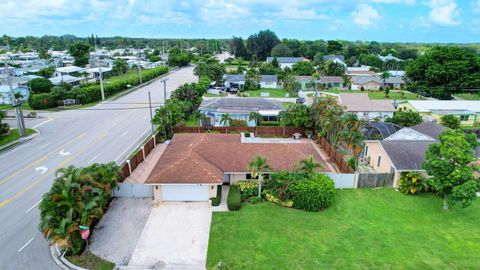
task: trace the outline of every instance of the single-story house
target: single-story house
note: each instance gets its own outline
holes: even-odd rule
[[[313,143],[265,143],[243,142],[238,134],[180,134],[175,134],[162,155],[157,162],[147,179],[145,184],[154,186],[154,198],[155,202],[172,201],[207,201],[211,198],[216,196],[217,188],[223,184],[230,185],[242,180],[253,180],[247,168],[249,162],[256,156],[260,155],[265,157],[272,170],[294,170],[299,161],[312,156],[314,161],[323,165],[319,171],[329,171],[328,167]]]
[[[394,112],[396,111],[391,100],[373,100],[369,98],[367,93],[340,93],[338,96],[339,103],[345,107],[345,111],[355,113],[359,119],[370,120],[374,120],[378,119],[382,121],[389,117],[393,117]]]
[[[398,103],[397,111],[415,111],[421,114],[425,121],[440,121],[440,118],[445,115],[453,115],[459,118],[461,122],[461,125],[468,126],[472,126],[480,121],[480,101],[468,100],[409,100]]]
[[[77,77],[69,75],[63,75],[61,76],[60,76],[49,78],[53,85],[62,85],[62,83],[66,83],[72,85],[72,86],[76,86],[80,85],[81,81],[85,79],[86,78],[81,77]]]
[[[87,69],[75,66],[65,66],[67,67],[62,67],[56,68],[56,69],[53,75],[55,77],[59,76],[72,75],[75,73],[78,73],[83,72]]]
[[[95,68],[86,69],[85,72],[86,72],[90,75],[87,77],[97,80],[101,79],[100,78],[100,73],[101,71],[103,77],[104,75],[104,74],[112,71],[112,68],[108,67],[93,67]]]
[[[332,61],[332,62],[341,64],[346,67],[345,59],[343,55],[325,55],[323,56],[323,60],[324,62],[328,61]]]
[[[363,87],[364,90],[378,90],[382,87],[383,83],[382,79],[379,77],[374,73],[376,75],[372,76],[368,76],[360,75],[350,76],[350,79],[352,84],[351,89],[354,90],[359,90]]]
[[[225,74],[223,77],[224,84],[227,89],[233,88],[238,89],[242,88],[245,84],[245,75],[243,74]],[[260,75],[259,78],[259,82],[258,82],[261,88],[276,88],[278,87],[277,80],[278,80],[277,75]]]
[[[4,84],[0,85],[0,104],[12,104],[11,94],[10,92],[10,88],[8,84]],[[22,95],[22,96],[21,100],[26,101],[28,100],[29,94],[29,88],[25,86],[17,85],[19,86],[13,86],[13,90],[14,94],[18,94]]]
[[[391,87],[395,89],[400,89],[405,85],[405,81],[404,81],[403,77],[399,76],[392,76],[386,79],[385,80],[385,84],[387,87]],[[383,79],[381,79],[381,80],[383,84]]]
[[[394,173],[394,187],[398,187],[401,173],[405,171],[417,171],[425,173],[421,166],[425,158],[425,154],[431,144],[438,142],[439,135],[446,129],[444,126],[433,123],[424,123],[411,127],[401,129],[390,136],[382,140],[366,140],[362,158],[367,161],[370,167],[377,173]]]
[[[287,68],[292,68],[293,65],[301,61],[308,61],[308,60],[302,57],[276,57],[278,63],[279,63],[280,68],[285,69],[283,68],[289,67]],[[266,62],[271,64],[273,60],[275,57],[267,57]]]
[[[256,124],[254,120],[250,121],[249,116],[251,112],[257,112],[263,116],[264,121],[276,121],[279,113],[283,110],[282,103],[279,101],[263,98],[237,98],[239,97],[232,98],[225,97],[219,98],[204,99],[199,108],[200,112],[209,118],[210,123],[214,126],[224,126],[221,120],[223,114],[228,113],[232,119],[244,121],[246,122],[248,126],[255,126]]]
[[[342,77],[340,76],[320,76],[318,80],[316,81],[317,85],[317,90],[322,89],[328,89],[332,88],[339,89],[345,89],[344,81]],[[313,90],[313,86],[312,77],[310,76],[295,76],[295,79],[298,85],[298,89],[301,91],[311,91]]]

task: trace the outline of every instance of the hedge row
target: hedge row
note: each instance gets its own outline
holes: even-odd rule
[[[236,211],[240,210],[241,206],[241,193],[239,187],[235,185],[231,185],[229,191],[227,199],[227,206],[230,211]]]
[[[216,197],[211,198],[212,204],[212,206],[216,206],[220,205],[222,197],[222,186],[220,185],[221,186],[217,186],[217,192]]]
[[[125,75],[113,77],[105,81],[104,86],[105,96],[111,96],[125,90],[130,86],[135,86],[140,84],[139,78],[137,72],[131,72]],[[101,100],[101,89],[99,84],[87,83],[71,91],[72,95],[71,98],[79,100],[81,104],[85,104],[95,102]],[[57,103],[50,93],[45,94],[34,94],[30,95],[29,102],[30,106],[34,109],[42,109],[56,107]],[[167,73],[169,68],[165,67],[157,67],[155,68],[146,70],[142,70],[142,81],[145,82],[153,79]]]

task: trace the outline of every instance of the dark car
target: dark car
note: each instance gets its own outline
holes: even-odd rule
[[[300,97],[296,99],[296,103],[299,104],[303,104],[305,102],[305,98]]]

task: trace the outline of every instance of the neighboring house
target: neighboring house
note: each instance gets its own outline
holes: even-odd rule
[[[98,68],[100,67],[96,67],[94,68],[86,69],[85,72],[86,72],[90,75],[87,77],[97,80],[101,79],[100,78],[100,69],[101,71],[103,79],[106,72],[107,73],[108,73],[112,71],[112,68],[108,67],[104,67]]]
[[[391,61],[395,61],[399,62],[403,61],[402,59],[395,57],[390,53],[386,56],[383,56],[379,54],[378,55],[379,58],[384,62]]]
[[[0,85],[0,104],[12,104],[10,89],[9,85]],[[29,94],[29,88],[25,86],[14,86],[13,89],[14,94],[20,93],[22,96],[21,100],[25,101],[28,100]]]
[[[287,68],[292,68],[293,65],[301,61],[308,61],[308,60],[302,57],[276,57],[278,63],[279,63],[280,68],[285,69],[283,68],[289,67]],[[266,62],[271,64],[273,60],[275,57],[267,57]]]
[[[405,75],[405,71],[399,70],[388,70],[388,72],[389,72],[391,76],[395,76],[404,77]]]
[[[60,67],[56,69],[53,75],[54,77],[61,76],[70,75],[74,75],[74,74],[83,72],[87,69],[75,66],[67,66],[65,67]]]
[[[72,86],[76,86],[80,85],[81,81],[85,79],[86,78],[81,77],[77,77],[68,75],[62,75],[64,76],[60,76],[49,78],[53,85],[61,85],[64,83],[69,84]]]
[[[154,198],[155,202],[170,201],[206,201],[216,196],[217,186],[234,184],[241,180],[253,180],[247,168],[250,161],[256,156],[264,156],[273,171],[284,170],[293,171],[300,160],[313,156],[315,162],[322,164],[322,171],[328,171],[328,167],[313,143],[262,143],[242,142],[240,134],[175,134],[162,155],[156,163],[145,184],[154,186]]]
[[[345,107],[345,111],[348,112],[355,113],[359,119],[370,120],[379,120],[383,121],[388,117],[393,117],[395,109],[391,100],[373,100],[369,98],[367,93],[340,93],[338,96],[339,103]]]
[[[347,75],[350,76],[362,76],[373,77],[378,75],[373,71],[367,70],[366,70],[355,70],[351,71],[347,71]]]
[[[249,114],[252,112],[257,112],[262,115],[265,121],[276,121],[279,113],[283,110],[282,103],[276,100],[261,98],[214,98],[210,99],[204,99],[199,107],[199,111],[210,119],[210,123],[214,126],[224,126],[221,122],[221,118],[223,114],[228,113],[232,119],[244,121],[246,122],[248,126],[255,126],[255,121],[249,121]]]
[[[246,79],[244,74],[225,74],[223,77],[224,84],[227,89],[235,88],[236,89],[242,89],[245,84]],[[277,79],[278,81],[277,75],[260,75],[259,78],[260,79],[259,84],[261,88],[278,88],[278,86]]]
[[[333,88],[338,89],[345,89],[344,79],[340,76],[320,76],[316,83],[317,83],[317,90],[324,89],[329,89]],[[295,76],[295,79],[298,85],[298,89],[301,91],[313,91],[313,86],[312,77],[310,76]]]
[[[421,166],[425,158],[425,154],[431,144],[438,142],[439,135],[446,129],[444,126],[433,123],[424,123],[413,127],[401,129],[383,140],[366,140],[362,158],[367,161],[370,167],[377,173],[395,173],[393,187],[398,187],[401,172],[408,171],[417,171],[425,173]]]
[[[382,87],[383,83],[383,80],[374,73],[376,75],[372,76],[360,76],[354,75],[356,76],[350,76],[351,84],[352,82],[351,89],[354,90],[361,90],[363,86],[364,91],[365,90],[378,90]]]
[[[346,67],[345,59],[343,55],[325,55],[323,56],[323,60],[324,62],[328,61],[332,61],[332,62],[341,64]]]
[[[405,82],[402,77],[398,76],[391,76],[385,80],[385,84],[388,88],[389,87],[396,89],[401,89],[405,84]],[[383,84],[383,79],[381,79],[381,80]]]
[[[415,111],[421,114],[425,121],[435,121],[439,122],[441,117],[445,115],[453,115],[459,118],[462,126],[472,126],[480,121],[480,101],[466,100],[410,100],[398,103],[397,111]]]

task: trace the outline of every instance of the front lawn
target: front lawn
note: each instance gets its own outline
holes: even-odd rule
[[[403,96],[400,91],[392,90],[390,91],[389,96],[389,98],[385,97],[385,93],[382,91],[370,91],[350,90],[325,90],[321,92],[338,93],[368,93],[369,98],[372,99],[384,99],[411,100],[415,100],[422,99],[424,98],[420,97],[416,94],[410,92],[404,91],[403,92]]]
[[[412,196],[402,194],[391,189],[359,189],[355,190],[338,190],[336,202],[324,212],[308,212],[281,207],[270,203],[252,204],[243,204],[240,212],[213,212],[207,266],[213,270],[220,261],[229,269],[477,269],[480,264],[480,202],[475,202],[470,208],[464,209],[455,206],[450,212],[441,212],[442,203],[440,199],[432,195]]]
[[[89,252],[84,252],[82,255],[78,256],[68,256],[67,259],[68,260],[75,265],[88,269],[105,270],[110,270],[114,269],[115,265],[115,264],[102,259]]]
[[[18,129],[12,129],[9,134],[4,135],[0,136],[0,146],[2,146],[9,143],[14,141],[20,139],[20,135]],[[28,136],[36,133],[35,130],[27,128],[25,130],[26,136]]]
[[[480,100],[480,93],[461,93],[453,95],[461,99],[468,100]]]
[[[279,97],[284,98],[288,92],[283,89],[264,88],[262,88],[258,90],[252,90],[244,91],[251,97],[261,97],[261,93],[264,93],[268,92],[269,94],[268,98],[269,97]],[[288,96],[291,97],[293,96]]]

